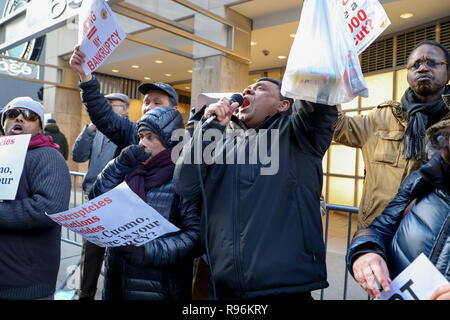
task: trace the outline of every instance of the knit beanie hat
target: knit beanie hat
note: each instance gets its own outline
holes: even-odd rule
[[[183,119],[180,113],[175,109],[168,107],[157,107],[149,111],[142,116],[137,123],[138,133],[142,130],[149,130],[155,133],[159,137],[166,148],[174,147],[179,141],[171,141],[172,132],[177,129],[184,129]]]
[[[36,101],[35,101],[29,97],[17,97],[10,101],[4,109],[3,108],[1,123],[5,122],[4,121],[4,113],[10,109],[21,108],[25,108],[30,110],[34,112],[39,116],[41,123],[41,128],[43,128],[44,122],[44,108],[42,104]]]

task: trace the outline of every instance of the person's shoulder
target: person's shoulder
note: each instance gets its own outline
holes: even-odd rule
[[[401,108],[401,106],[400,102],[393,100],[386,100],[377,105],[377,109],[390,108]]]

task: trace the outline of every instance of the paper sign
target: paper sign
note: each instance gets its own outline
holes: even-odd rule
[[[4,136],[0,137],[0,200],[14,200],[15,198],[22,173],[25,159],[31,135],[29,134],[25,134],[23,135],[18,135]]]
[[[125,39],[126,35],[107,3],[103,0],[84,0],[81,9],[80,7],[78,40],[80,44],[80,51],[86,54],[85,61],[82,66],[85,73],[89,74],[96,70],[110,55],[119,45]]]
[[[448,283],[446,279],[422,252],[415,260],[392,281],[390,285],[391,289],[390,292],[381,291],[382,300],[428,300],[437,288]]]
[[[341,0],[342,4],[345,21],[352,35],[358,55],[362,53],[391,23],[384,9],[378,0]]]
[[[129,188],[125,181],[120,184],[120,185],[96,198],[89,201],[78,207],[59,213],[48,215],[55,222],[81,235],[89,241],[102,247],[112,247],[128,245],[140,246],[150,241],[167,233],[180,231],[179,229],[169,222],[154,209],[146,203]]]

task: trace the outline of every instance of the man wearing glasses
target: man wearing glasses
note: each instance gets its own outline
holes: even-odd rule
[[[407,80],[410,87],[405,92],[400,103],[395,101],[386,101],[379,105],[366,115],[359,115],[351,117],[339,112],[338,119],[335,123],[334,141],[352,147],[361,148],[365,169],[365,178],[358,218],[358,229],[365,228],[379,215],[394,197],[401,183],[411,172],[416,170],[428,160],[427,153],[427,147],[428,137],[440,128],[450,125],[450,111],[442,98],[450,95],[450,88],[447,84],[450,79],[449,61],[450,55],[446,47],[436,42],[427,40],[416,45],[410,54],[407,63]]]
[[[69,205],[71,184],[69,170],[65,161],[59,150],[59,146],[52,142],[52,137],[42,135],[44,116],[42,105],[28,97],[20,97],[10,101],[3,111],[1,118],[1,123],[7,136],[31,134],[30,140],[15,200],[4,200],[0,205],[0,299],[17,299],[21,300],[38,299],[52,299],[55,290],[60,261],[60,242],[61,230],[60,226],[47,217],[45,213],[52,214],[68,210]],[[0,154],[0,157],[8,156]]]
[[[95,124],[91,123],[85,127],[76,140],[72,149],[72,157],[75,162],[84,162],[89,160],[89,164],[87,172],[83,180],[82,187],[87,202],[87,196],[96,180],[97,176],[103,169],[109,161],[117,156],[120,151],[115,144],[96,128]],[[99,277],[105,253],[105,248],[100,247],[87,241],[83,241],[82,256],[80,266],[80,287],[74,299],[81,300],[93,300],[96,294],[98,277]],[[127,119],[130,100],[127,95],[119,93],[113,93],[105,96],[105,97],[112,110],[117,114]]]

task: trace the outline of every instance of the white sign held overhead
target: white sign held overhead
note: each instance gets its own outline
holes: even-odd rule
[[[80,50],[86,55],[85,61],[82,65],[84,72],[87,74],[94,72],[110,55],[120,44],[125,39],[126,34],[121,27],[112,11],[108,5],[104,0],[84,0],[79,15],[79,27],[78,38],[80,46]]]
[[[4,136],[0,137],[0,200],[14,200],[15,198],[22,173],[25,159],[31,135],[29,134],[22,135]]]
[[[167,233],[180,231],[179,229],[168,221],[154,209],[146,203],[129,188],[125,181],[115,188],[75,208],[59,213],[48,215],[55,222],[81,235],[89,241],[102,247],[112,247],[128,245],[140,246],[150,241]]]

